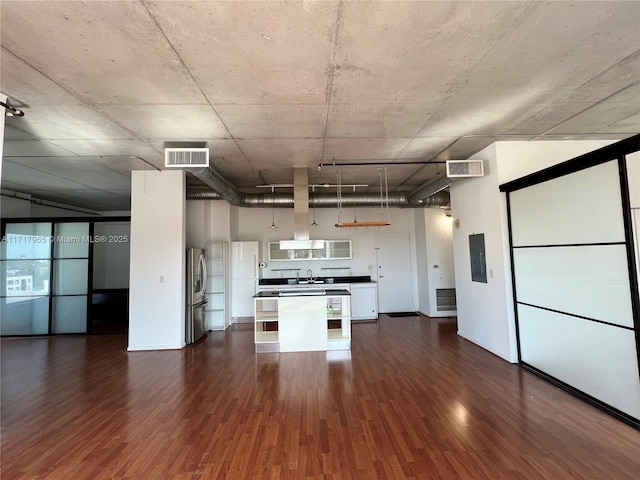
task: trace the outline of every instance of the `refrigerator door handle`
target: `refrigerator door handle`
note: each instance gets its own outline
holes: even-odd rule
[[[200,257],[201,284],[201,288],[200,292],[203,298],[204,298],[206,293],[207,271],[206,262],[203,254]]]

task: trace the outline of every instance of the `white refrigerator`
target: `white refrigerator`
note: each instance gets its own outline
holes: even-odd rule
[[[254,316],[254,301],[253,297],[257,291],[259,271],[260,256],[259,245],[259,241],[240,241],[231,243],[231,316],[234,322],[238,322],[247,321]]]

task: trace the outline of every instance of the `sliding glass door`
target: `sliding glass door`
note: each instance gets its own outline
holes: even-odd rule
[[[96,333],[93,327],[103,333],[126,332],[128,320],[129,220],[115,218],[101,221],[74,219],[51,221],[29,221],[14,219],[3,221],[2,241],[0,245],[0,335],[5,336]],[[98,317],[100,325],[94,325]]]
[[[507,194],[512,260],[517,336],[520,364],[632,424],[640,426],[640,313],[630,197],[637,192],[640,178],[629,178],[627,171],[631,167],[638,173],[637,158],[628,155],[640,149],[640,136],[628,140],[501,186]]]
[[[87,333],[87,314],[89,283],[88,267],[89,263],[89,222],[80,223],[57,223],[54,228],[55,234],[53,247],[53,289],[51,333]]]
[[[1,301],[0,316],[0,334],[5,335],[24,335],[47,334],[49,330],[49,304],[51,269],[51,245],[52,227],[51,223],[21,223],[7,225],[1,245],[0,268]]]

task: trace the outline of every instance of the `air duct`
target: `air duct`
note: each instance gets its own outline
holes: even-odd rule
[[[242,200],[238,206],[260,208],[292,208],[294,204],[293,193],[278,193],[274,195],[266,194],[241,194]],[[441,191],[415,204],[408,203],[406,195],[399,193],[389,193],[389,206],[396,208],[450,208],[450,197],[448,192]],[[378,193],[342,193],[342,207],[380,207],[380,197]],[[315,208],[337,208],[337,199],[335,194],[317,193],[309,201],[309,206]],[[224,200],[220,195],[212,191],[187,190],[187,200]]]
[[[424,205],[424,202],[430,197],[440,192],[452,184],[452,180],[446,176],[446,172],[426,182],[412,191],[407,196],[407,201],[411,204],[420,205]]]
[[[240,206],[242,202],[242,196],[233,185],[210,166],[203,168],[183,168],[186,172],[190,173],[199,179],[213,190],[224,200],[233,205]]]
[[[207,185],[214,192],[191,191],[187,192],[187,199],[191,200],[216,199],[222,199],[235,206],[248,207],[274,207],[295,208],[295,197],[296,184],[294,180],[294,193],[276,194],[248,194],[240,193],[233,185],[210,166],[206,168],[183,168],[186,172],[190,173]],[[389,193],[389,206],[399,208],[450,208],[449,194],[441,191],[453,182],[443,175],[427,182],[406,195],[402,193]],[[306,208],[306,221],[308,226],[308,212],[309,206],[316,208],[337,208],[337,194],[315,193],[310,202],[308,194],[308,182],[301,180],[304,186],[300,185],[298,193],[301,199],[299,208]],[[380,207],[380,193],[349,193],[343,193],[341,197],[343,207]],[[299,170],[308,176],[307,168],[295,168],[294,173]],[[306,194],[306,202],[303,198],[302,189]],[[300,211],[301,219],[305,211]]]

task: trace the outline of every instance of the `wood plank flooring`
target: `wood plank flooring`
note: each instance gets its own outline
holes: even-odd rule
[[[127,352],[125,335],[2,340],[1,479],[128,479],[132,480],[183,479],[507,479],[640,479],[640,432],[456,335],[455,321],[415,317],[393,318],[382,315],[379,322],[353,325],[352,352],[254,354],[252,330],[245,328],[211,333],[196,345],[179,351]]]

